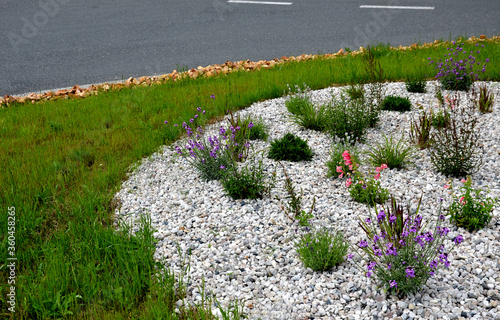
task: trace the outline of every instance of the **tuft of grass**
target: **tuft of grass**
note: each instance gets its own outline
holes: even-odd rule
[[[376,143],[372,146],[370,146],[370,149],[367,153],[368,158],[373,165],[378,166],[385,164],[390,168],[400,169],[404,167],[412,156],[416,151],[414,147],[410,145],[407,145],[407,140],[402,136],[397,142],[393,140],[393,136],[391,134],[388,138],[386,135],[383,135],[384,139],[382,143]]]
[[[481,112],[482,113],[490,113],[493,111],[494,99],[495,97],[493,93],[485,86],[481,86],[479,89],[479,95],[474,103],[475,108]]]
[[[427,92],[425,78],[424,80],[421,76],[420,78],[411,78],[406,81],[405,82],[405,86],[408,92],[413,93],[425,93]]]
[[[292,114],[291,118],[293,122],[307,129],[319,131],[323,131],[325,129],[328,119],[326,114],[326,110],[325,106],[321,106],[317,109],[307,96],[293,96],[286,101],[286,106],[288,111]]]

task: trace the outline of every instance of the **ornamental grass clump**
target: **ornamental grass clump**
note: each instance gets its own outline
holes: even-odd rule
[[[384,164],[388,166],[386,167],[400,169],[406,166],[410,159],[416,152],[415,148],[407,144],[407,141],[402,134],[401,138],[397,141],[394,141],[391,133],[390,138],[383,134],[384,141],[381,143],[376,143],[372,146],[370,146],[370,149],[367,153],[369,159],[372,164],[376,166],[380,166]]]
[[[307,96],[291,96],[285,103],[286,106],[291,115],[290,117],[293,122],[307,129],[318,131],[324,131],[328,120],[326,113],[326,106],[321,106],[317,108],[314,105]]]
[[[418,78],[411,78],[406,80],[408,81],[405,81],[405,86],[408,92],[413,93],[426,93],[426,85],[425,78],[424,80],[422,76]]]
[[[304,266],[310,268],[315,271],[327,271],[343,262],[349,245],[345,240],[343,234],[339,231],[334,234],[326,228],[320,228],[309,231],[309,228],[306,228],[308,231],[301,235],[299,241],[295,243],[295,246],[300,260],[303,262]]]
[[[464,43],[458,45],[454,40],[452,43],[453,46],[446,49],[451,52],[444,54],[444,57],[435,61],[431,58],[428,58],[430,66],[434,64],[437,71],[436,77],[441,83],[443,89],[448,90],[468,91],[471,87],[474,81],[478,80],[479,76],[479,72],[484,73],[486,70],[486,65],[489,61],[489,59],[485,59],[484,61],[478,61],[474,55],[480,54],[480,50],[472,51],[463,50]]]
[[[363,271],[368,278],[374,277],[380,287],[385,289],[387,293],[403,297],[410,293],[417,293],[430,277],[434,276],[439,268],[450,266],[449,255],[445,249],[446,236],[450,230],[441,225],[445,218],[441,213],[440,207],[435,224],[431,226],[429,222],[424,223],[423,216],[419,214],[422,197],[421,196],[416,211],[411,210],[408,204],[406,216],[402,205],[398,204],[393,198],[389,207],[380,209],[375,206],[376,218],[370,213],[370,217],[366,219],[360,219],[360,226],[366,235],[366,239],[352,246],[362,262],[355,262],[358,268]],[[455,245],[463,242],[463,237],[459,235],[453,240]],[[364,255],[360,254],[359,250],[364,251]],[[355,255],[349,255],[350,259]],[[449,251],[453,250],[454,245]]]
[[[477,98],[478,99],[474,101],[474,107],[482,113],[490,113],[493,111],[494,99],[494,94],[484,85],[479,88],[479,93]]]
[[[337,171],[339,174],[339,178],[346,176],[347,178],[345,184],[348,189],[353,200],[370,205],[374,205],[376,203],[380,204],[385,202],[388,198],[389,193],[388,193],[387,189],[381,187],[379,179],[382,171],[388,167],[385,163],[375,169],[375,175],[373,177],[368,177],[359,171],[359,163],[353,162],[353,158],[347,149],[343,154],[344,164],[348,167],[351,172],[344,172],[342,166],[337,166]]]
[[[472,180],[469,175],[466,179],[462,179],[463,186],[460,187],[461,192],[459,195],[455,195],[451,181],[444,187],[449,189],[454,198],[453,202],[449,208],[450,221],[456,225],[464,228],[471,232],[485,227],[492,219],[491,213],[498,202],[498,198],[490,198],[483,195],[483,190],[479,189],[474,189],[472,186]],[[486,193],[490,193],[489,189]]]
[[[311,149],[308,145],[306,141],[296,136],[291,133],[288,133],[280,139],[275,140],[271,142],[271,146],[268,154],[268,158],[279,161],[285,160],[294,162],[305,161],[309,161],[313,158],[313,153]]]
[[[410,127],[410,141],[416,145],[419,149],[424,149],[430,146],[432,142],[431,138],[432,128],[432,114],[427,112],[424,109],[415,120],[412,116]]]

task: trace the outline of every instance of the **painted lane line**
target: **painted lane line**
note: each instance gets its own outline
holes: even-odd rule
[[[387,6],[369,5],[361,5],[360,8],[365,8],[384,9],[404,9],[423,10],[434,10],[435,7],[426,7],[408,6]]]
[[[234,3],[253,4],[259,4],[278,5],[292,5],[292,2],[278,2],[260,1],[255,1],[237,0],[229,0],[228,3]]]

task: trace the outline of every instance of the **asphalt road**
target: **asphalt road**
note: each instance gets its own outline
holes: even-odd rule
[[[0,95],[15,94],[109,81],[141,76],[170,73],[173,69],[190,68],[246,59],[255,60],[278,58],[282,56],[335,52],[344,47],[354,49],[378,42],[389,43],[394,46],[451,38],[484,34],[488,36],[500,35],[500,4],[498,0],[270,0],[267,1],[290,1],[291,5],[229,3],[225,0],[44,0],[37,1],[18,0],[0,0]],[[363,5],[434,7],[434,10],[403,10],[359,8]]]

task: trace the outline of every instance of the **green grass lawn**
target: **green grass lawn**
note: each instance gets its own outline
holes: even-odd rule
[[[151,230],[146,220],[142,232],[132,236],[127,230],[117,232],[113,222],[113,212],[117,205],[112,197],[137,161],[152,154],[162,145],[171,143],[181,136],[181,128],[170,125],[189,120],[199,106],[207,111],[207,119],[215,120],[227,111],[244,108],[255,102],[278,97],[290,86],[306,84],[313,89],[365,81],[367,76],[360,57],[348,55],[334,59],[319,59],[287,63],[258,71],[233,73],[206,78],[189,79],[146,87],[138,86],[100,94],[83,99],[50,101],[33,104],[13,105],[0,110],[0,201],[1,215],[0,250],[1,266],[0,281],[2,288],[0,313],[3,318],[22,319],[72,318],[77,319],[160,319],[194,318],[209,319],[203,306],[187,315],[178,316],[174,313],[175,303],[184,293],[174,287],[181,279],[168,274],[160,279],[154,275],[163,268],[152,259],[155,248]],[[391,50],[386,46],[375,46],[374,52],[383,69],[385,81],[401,81],[421,73],[432,79],[436,72],[426,59],[440,57],[447,52],[445,44],[433,47],[402,51]],[[7,222],[8,207],[15,207],[16,300],[16,313],[10,313],[5,299],[9,289],[6,267],[8,241]],[[484,42],[480,58],[491,58],[483,76],[484,80],[500,81],[500,62],[493,59],[500,56],[500,40]],[[477,50],[474,44],[465,44],[467,50]]]

